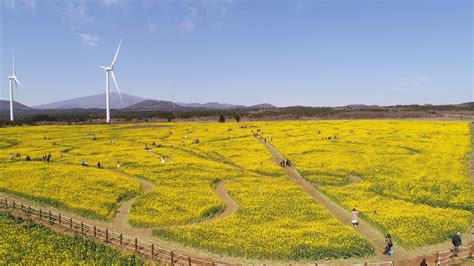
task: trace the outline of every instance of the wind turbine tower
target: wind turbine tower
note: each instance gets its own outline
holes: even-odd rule
[[[116,87],[121,101],[123,104],[123,101],[121,93],[114,74],[114,66],[121,46],[122,40],[121,38],[116,52],[112,62],[110,66],[99,66],[99,68],[101,68],[105,71],[106,75],[105,91],[106,99],[106,123],[110,123],[110,100],[109,77],[111,76],[113,81],[114,81]]]
[[[13,64],[13,68],[12,73],[13,74],[8,76],[9,82],[10,101],[10,121],[14,121],[14,117],[13,102],[14,104],[13,97],[13,84],[15,84],[16,89],[18,92],[18,84],[21,85],[22,85],[16,76],[15,65],[14,52],[12,49]]]

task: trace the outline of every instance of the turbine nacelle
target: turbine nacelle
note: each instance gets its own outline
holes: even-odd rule
[[[98,66],[98,67],[103,69],[104,71],[108,72],[113,71],[113,67],[109,66]]]

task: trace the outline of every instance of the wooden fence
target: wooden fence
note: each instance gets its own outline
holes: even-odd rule
[[[70,230],[76,233],[106,242],[134,252],[166,265],[204,265],[202,266],[210,265],[214,266],[221,265],[232,265],[227,263],[195,258],[178,253],[138,239],[126,236],[122,234],[95,225],[91,225],[64,215],[47,210],[44,210],[19,202],[0,197],[0,208],[10,211],[18,212],[28,217],[36,218],[43,222],[55,225],[61,228]],[[437,252],[434,256],[435,265],[447,265],[457,259],[472,258],[474,250],[474,243],[471,243],[466,246],[461,248],[456,255],[453,250],[442,252]],[[373,265],[380,266],[384,266],[409,263],[409,265],[419,265],[419,258],[401,261],[365,262],[357,265],[371,266]]]
[[[104,228],[79,221],[67,216],[47,210],[45,210],[30,206],[23,203],[10,200],[6,198],[0,197],[0,207],[9,211],[19,212],[28,217],[36,218],[44,222],[58,226],[62,228],[70,230],[76,233],[106,242],[134,252],[140,255],[165,264],[176,265],[229,265],[229,264],[190,257],[173,251],[165,249],[154,244],[143,241],[137,238],[133,238]]]

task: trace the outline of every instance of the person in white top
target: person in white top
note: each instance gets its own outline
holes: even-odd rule
[[[359,223],[358,218],[358,214],[359,212],[354,208],[353,207],[352,214],[352,226],[354,226],[354,227],[358,226]]]

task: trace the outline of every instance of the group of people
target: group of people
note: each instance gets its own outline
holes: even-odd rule
[[[89,166],[88,162],[83,159],[81,160],[81,164],[83,167],[87,167]],[[97,168],[99,169],[103,169],[103,166],[101,162],[99,160],[97,163]],[[119,168],[121,166],[120,161],[117,161],[116,167]]]
[[[48,153],[46,156],[46,154],[42,156],[43,163],[44,162],[48,162],[48,164],[51,160],[51,153]]]
[[[286,159],[282,159],[279,163],[280,166],[285,167],[287,166],[290,167],[292,166],[291,162],[288,158]]]

